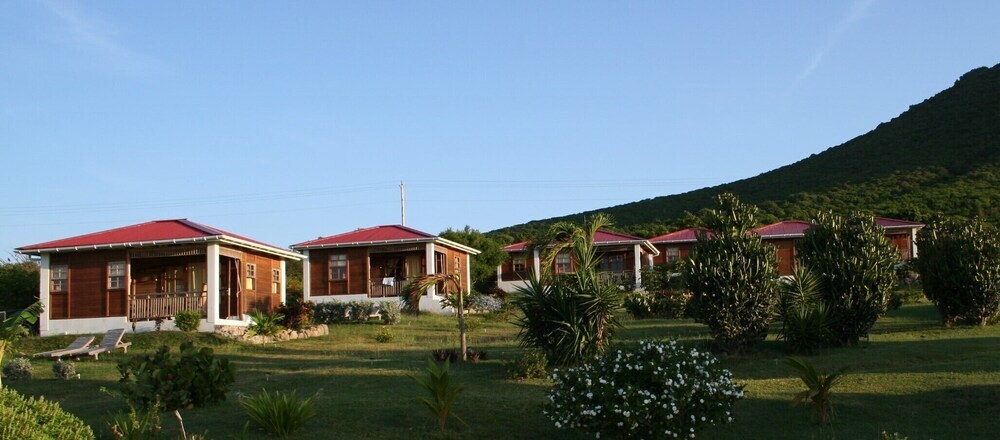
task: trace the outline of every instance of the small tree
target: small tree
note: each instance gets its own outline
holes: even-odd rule
[[[921,276],[925,295],[937,305],[945,326],[950,327],[957,320],[962,319],[981,325],[986,325],[1000,313],[1000,230],[977,219],[969,221],[937,218],[918,233],[918,241],[921,253],[916,262],[916,267]]]
[[[866,336],[879,317],[886,312],[890,295],[897,282],[896,271],[899,255],[884,231],[870,215],[857,214],[846,217],[822,211],[813,218],[812,225],[798,245],[799,260],[808,266],[820,279],[820,296],[829,307],[830,318],[833,323],[833,331],[841,344],[855,344],[861,338]]]
[[[706,226],[713,231],[712,235],[699,233],[696,244],[684,266],[684,275],[687,286],[691,290],[699,318],[710,327],[716,346],[727,353],[737,353],[765,338],[772,318],[772,310],[775,303],[778,283],[777,260],[773,247],[764,244],[752,230],[756,223],[757,207],[740,202],[734,195],[726,193],[718,196],[719,208],[708,213],[705,220]]]
[[[416,306],[411,308],[411,310],[419,310],[419,297],[433,286],[440,286],[446,290],[450,287],[454,289],[457,300],[455,308],[459,323],[461,357],[463,361],[467,360],[467,331],[465,319],[465,306],[464,301],[467,294],[463,288],[462,280],[460,274],[434,274],[422,276],[414,280],[406,286],[404,296],[407,298],[415,298]]]
[[[24,326],[24,324],[34,324],[37,320],[38,316],[43,312],[42,302],[37,302],[5,319],[0,325],[0,365],[3,365],[3,360],[7,347],[15,340],[28,334],[28,330]],[[2,387],[2,382],[0,382],[0,387]]]

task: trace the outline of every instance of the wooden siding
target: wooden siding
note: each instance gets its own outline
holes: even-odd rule
[[[674,248],[678,249],[678,260],[682,260],[688,257],[696,243],[692,242],[687,242],[683,243],[670,243],[654,244],[655,248],[661,253],[653,258],[653,265],[662,265],[667,263],[667,248]]]
[[[911,251],[911,238],[910,231],[908,230],[900,234],[889,234],[888,236],[897,250],[900,256],[903,261],[908,261],[912,258]]]
[[[369,264],[367,248],[341,248],[333,249],[310,250],[309,269],[311,283],[310,296],[319,296],[357,294],[367,294],[369,287]],[[329,280],[329,259],[331,255],[347,254],[347,280]]]
[[[49,266],[66,265],[69,269],[69,279],[67,291],[63,293],[50,293],[49,315],[51,319],[90,318],[126,316],[126,289],[107,289],[107,263],[114,261],[126,261],[126,251],[102,251],[100,252],[85,252],[61,254],[52,254]],[[49,284],[52,280],[41,280]]]
[[[281,303],[280,292],[273,294],[271,284],[272,278],[272,269],[280,269],[280,259],[261,253],[256,252],[244,251],[242,260],[243,264],[242,276],[246,278],[246,264],[256,264],[254,288],[248,290],[245,280],[241,280],[243,288],[241,294],[240,303],[243,314],[255,310],[271,312]]]
[[[501,281],[518,281],[528,279],[531,273],[534,269],[533,252],[527,252],[515,253],[511,252],[510,257],[501,263],[500,277]],[[525,269],[523,272],[515,273],[513,267],[513,259],[518,257],[523,257],[525,261]]]
[[[780,276],[792,275],[794,270],[797,265],[797,253],[796,246],[799,239],[791,238],[782,238],[780,239],[766,239],[762,242],[774,246],[776,255],[778,262],[778,270]]]

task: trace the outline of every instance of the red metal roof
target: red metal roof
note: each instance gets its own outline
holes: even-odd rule
[[[594,236],[594,244],[598,246],[612,244],[644,244],[649,248],[654,249],[646,240],[642,238],[620,233],[604,230],[598,230]],[[530,241],[523,241],[518,243],[513,244],[503,247],[502,250],[509,252],[516,252],[525,250],[531,243]]]
[[[174,219],[170,220],[157,220],[88,234],[16,248],[20,251],[32,251],[67,248],[118,245],[127,246],[133,245],[137,246],[144,243],[180,240],[219,238],[226,237],[248,242],[282,252],[290,252],[285,249],[216,228],[198,223],[185,219]]]
[[[711,237],[711,231],[706,228],[700,227],[696,227],[694,228],[687,228],[658,236],[649,239],[649,241],[655,244],[660,243],[668,243],[693,242],[697,240],[697,235],[700,231],[710,235]]]
[[[794,220],[782,221],[759,227],[753,230],[762,238],[793,237],[799,237],[804,236],[805,231],[812,226],[810,222]]]
[[[425,240],[437,238],[434,235],[400,225],[384,225],[367,228],[364,228],[349,232],[316,239],[292,245],[292,248],[354,244],[360,245],[409,240]]]
[[[875,219],[878,224],[884,228],[890,229],[891,228],[920,228],[926,225],[922,223],[911,221],[896,219],[881,217],[876,217]]]

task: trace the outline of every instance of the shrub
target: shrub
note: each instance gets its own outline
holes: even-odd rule
[[[828,307],[818,295],[820,279],[805,264],[800,264],[795,268],[793,277],[783,279],[780,285],[780,298],[778,304],[778,313],[783,323],[778,338],[787,342],[792,352],[807,354],[812,354],[818,349],[834,342],[835,336],[832,330],[833,324],[831,320]]]
[[[375,336],[375,340],[380,343],[386,343],[390,342],[394,340],[395,336],[390,327],[382,326],[377,332]]]
[[[364,322],[368,321],[372,312],[374,305],[373,301],[364,300],[359,301],[350,301],[347,305],[349,320],[353,322]]]
[[[269,314],[263,311],[255,310],[250,312],[251,322],[247,330],[254,335],[265,336],[274,336],[283,329],[280,323],[283,321],[284,317],[282,314]]]
[[[687,309],[691,294],[669,291],[634,291],[625,295],[624,308],[636,319],[660,318],[677,319],[684,318],[687,314]]]
[[[209,347],[196,348],[191,341],[181,342],[178,356],[171,354],[169,347],[163,346],[154,354],[133,357],[118,364],[117,368],[121,376],[120,387],[122,393],[128,401],[142,409],[147,409],[157,402],[163,405],[163,409],[168,410],[183,408],[197,407],[225,400],[225,394],[234,381],[234,369],[227,359],[217,359]]]
[[[986,325],[1000,313],[1000,230],[979,220],[963,221],[952,219],[936,219],[918,233],[918,242],[920,246],[920,256],[916,262],[927,298],[935,303],[946,326],[950,326],[961,319],[978,325]]]
[[[20,357],[12,359],[4,365],[3,370],[4,377],[10,380],[24,380],[31,379],[33,375],[33,366],[28,358]]]
[[[703,427],[732,421],[731,412],[734,403],[743,396],[743,387],[734,383],[730,372],[719,367],[717,359],[710,354],[680,346],[675,341],[665,342],[642,342],[635,350],[620,350],[607,354],[600,359],[576,368],[553,372],[552,377],[556,383],[548,395],[550,402],[546,405],[545,413],[557,428],[571,428],[609,438],[673,438],[679,436],[692,436]]]
[[[811,402],[813,407],[813,419],[818,413],[821,425],[832,423],[833,413],[831,400],[832,388],[842,380],[846,367],[837,372],[824,376],[818,373],[809,361],[787,358],[784,363],[795,370],[797,374],[806,386],[807,390],[798,393],[793,400],[792,405],[796,406],[807,401]]]
[[[58,359],[52,366],[52,370],[55,377],[59,379],[68,380],[77,377],[75,365],[71,362]]]
[[[502,310],[504,307],[504,301],[498,297],[478,294],[480,295],[471,295],[468,302],[471,309],[482,312],[494,312]]]
[[[778,277],[776,255],[772,246],[764,244],[758,235],[750,231],[756,224],[757,207],[744,204],[731,194],[723,194],[718,197],[720,208],[709,212],[704,222],[715,234],[699,234],[695,246],[684,265],[684,281],[691,290],[699,319],[709,326],[716,346],[727,353],[738,353],[760,341],[766,337],[776,299]]]
[[[280,391],[271,392],[263,390],[258,396],[241,398],[239,403],[244,408],[251,419],[270,434],[282,438],[286,438],[299,429],[307,422],[317,415],[315,408],[315,396],[305,399],[300,399],[296,396],[296,392],[284,393]]]
[[[183,310],[175,313],[174,318],[174,323],[178,330],[185,332],[193,332],[198,330],[202,317],[200,312],[188,310]]]
[[[465,325],[467,333],[471,333],[476,332],[482,329],[484,325],[484,318],[470,317],[465,319]]]
[[[129,412],[125,413],[121,411],[111,414],[111,419],[108,424],[108,428],[114,439],[133,440],[151,440],[160,438],[160,434],[162,429],[159,406],[155,404],[145,411],[139,411],[133,404],[129,403]]]
[[[382,318],[383,323],[387,325],[395,325],[399,323],[401,318],[401,312],[400,303],[396,301],[383,301],[379,303],[379,312]]]
[[[289,329],[300,330],[313,327],[315,303],[309,301],[305,301],[293,299],[277,307],[276,313],[283,316],[281,325]]]
[[[446,423],[449,415],[464,423],[458,416],[451,411],[454,402],[457,396],[464,388],[462,384],[452,384],[449,372],[449,363],[438,363],[428,360],[427,379],[415,376],[409,376],[428,393],[428,397],[419,398],[433,414],[438,422],[439,429],[443,432],[446,428]]]
[[[91,439],[96,438],[91,428],[78,418],[62,409],[58,403],[45,400],[44,397],[24,397],[15,391],[8,388],[0,388],[0,439]]]
[[[535,350],[529,350],[521,353],[520,355],[507,365],[507,378],[518,380],[529,379],[540,379],[546,377],[548,373],[548,362],[546,357],[542,352]]]
[[[833,331],[838,341],[843,344],[855,344],[861,338],[866,336],[879,317],[886,312],[890,295],[897,282],[895,268],[899,260],[898,252],[871,215],[857,215],[845,217],[830,213],[819,213],[814,218],[811,227],[797,245],[800,262],[808,266],[820,279],[819,295],[828,306]]]
[[[321,324],[334,324],[346,321],[347,305],[343,303],[335,301],[331,302],[325,302],[317,304],[314,309],[314,322]]]

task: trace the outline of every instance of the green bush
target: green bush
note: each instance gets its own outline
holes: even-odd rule
[[[662,318],[673,319],[680,319],[687,316],[687,310],[691,295],[687,293],[667,291],[634,291],[625,295],[624,308],[636,319]]]
[[[31,397],[27,398],[8,388],[0,388],[0,439],[24,439],[28,440],[57,439],[92,439],[96,437],[90,427],[78,418],[63,410],[58,403],[47,401],[42,397],[37,398]]]
[[[778,315],[782,321],[782,325],[778,338],[785,341],[793,352],[811,354],[820,348],[830,345],[835,341],[835,335],[832,330],[833,323],[829,313],[829,308],[819,296],[820,279],[807,266],[800,264],[795,268],[793,276],[782,279],[779,290],[781,294],[778,304]]]
[[[383,323],[387,325],[395,325],[399,323],[401,318],[401,309],[399,301],[383,301],[379,303],[379,312],[382,318]]]
[[[295,330],[300,330],[312,327],[314,323],[315,305],[312,301],[304,301],[297,299],[292,299],[285,303],[280,305],[275,312],[283,316],[281,325],[287,328]]]
[[[918,233],[920,253],[916,263],[927,298],[935,303],[946,326],[951,326],[957,321],[965,321],[979,325],[986,325],[1000,314],[1000,230],[977,219],[969,221],[941,218],[933,221]]]
[[[160,414],[160,409],[156,404],[144,411],[137,410],[133,404],[129,403],[129,412],[127,413],[121,411],[110,414],[111,419],[108,423],[108,428],[113,438],[121,440],[154,440],[159,439],[162,429]]]
[[[265,389],[257,396],[241,398],[239,403],[246,411],[248,416],[270,434],[282,438],[287,438],[294,432],[301,428],[307,422],[317,415],[315,408],[315,396],[305,399],[299,399],[294,391],[286,393],[280,391],[270,392]]]
[[[63,359],[58,359],[52,366],[53,374],[58,379],[67,380],[78,377],[75,366],[72,362],[66,361],[61,360]]]
[[[858,214],[846,217],[830,213],[819,213],[814,218],[811,227],[797,245],[800,262],[808,266],[820,279],[819,296],[828,305],[830,318],[833,322],[832,330],[841,344],[855,344],[861,338],[866,336],[879,317],[886,312],[890,296],[897,282],[895,267],[899,261],[898,253],[883,229],[877,224],[872,216]]]
[[[364,322],[368,321],[373,310],[374,302],[366,300],[359,301],[352,301],[347,304],[348,315],[351,322]]]
[[[201,312],[189,310],[183,310],[175,313],[174,318],[174,323],[178,330],[185,332],[193,332],[198,330],[202,317]]]
[[[555,384],[548,394],[549,402],[545,407],[545,413],[557,428],[575,429],[596,435],[600,438],[660,438],[693,437],[702,427],[733,422],[731,410],[735,402],[743,396],[743,387],[733,382],[731,372],[720,367],[716,358],[710,354],[678,345],[675,340],[666,343],[644,342],[635,350],[619,350],[576,368],[557,370],[552,374]]]
[[[19,357],[12,359],[5,364],[3,368],[3,373],[4,377],[10,380],[24,380],[31,379],[33,375],[33,366],[28,358]]]
[[[522,353],[507,365],[507,378],[518,380],[529,379],[538,379],[545,378],[548,373],[548,361],[546,357],[542,352],[535,350],[529,350]]]
[[[440,430],[445,431],[448,417],[452,416],[464,424],[461,418],[451,410],[458,394],[463,390],[464,385],[452,382],[448,362],[438,363],[428,359],[427,377],[409,376],[427,393],[428,397],[419,398],[436,418]]]
[[[375,340],[380,343],[387,343],[392,341],[396,338],[390,327],[383,326],[377,331],[375,336]]]
[[[251,322],[247,329],[250,334],[262,336],[274,336],[283,329],[281,323],[284,319],[284,315],[280,314],[269,314],[263,311],[255,310],[250,313]]]
[[[334,324],[344,322],[347,320],[347,304],[336,301],[318,303],[314,309],[314,321],[319,324]]]
[[[758,235],[750,231],[756,225],[757,207],[742,203],[732,194],[723,194],[718,197],[720,208],[709,212],[704,222],[715,234],[699,234],[697,243],[683,266],[685,282],[692,292],[692,299],[698,318],[709,326],[716,346],[727,353],[738,353],[764,339],[770,324],[776,298],[778,279],[776,254],[772,246],[764,244]]]
[[[210,347],[196,348],[191,341],[181,342],[179,354],[173,355],[167,346],[161,347],[155,354],[135,356],[126,361],[120,362],[117,367],[121,376],[120,383],[121,392],[128,401],[142,409],[148,409],[157,402],[166,410],[170,410],[203,406],[225,400],[225,394],[234,381],[234,369],[227,359],[216,359]]]

